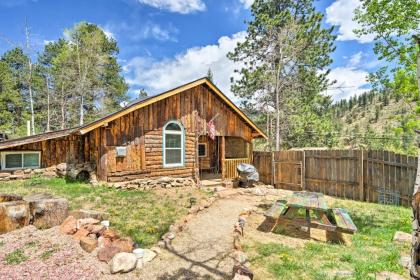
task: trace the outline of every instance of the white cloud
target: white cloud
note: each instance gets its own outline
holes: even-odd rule
[[[144,87],[152,93],[158,93],[205,76],[210,67],[212,71],[216,85],[226,94],[234,100],[234,97],[230,90],[230,77],[235,75],[234,70],[241,66],[234,63],[226,57],[227,53],[233,50],[240,41],[244,40],[245,36],[245,32],[240,32],[230,36],[224,36],[219,39],[217,44],[191,48],[184,52],[176,55],[175,57],[161,60],[155,60],[149,57],[136,57],[129,61],[124,67],[126,79],[130,86],[135,87]]]
[[[114,33],[109,30],[108,28],[104,27],[100,27],[104,33],[107,38],[110,39],[114,39],[116,38]]]
[[[207,8],[206,7],[205,3],[201,0],[137,0],[141,3],[144,4],[160,9],[168,10],[172,12],[178,12],[176,13],[186,14],[195,12],[199,11],[203,11]]]
[[[239,0],[242,5],[243,3],[244,8],[246,8],[246,9],[250,8],[254,1],[255,0]]]
[[[54,40],[43,40],[44,45],[49,45],[47,44],[52,43],[56,41]]]
[[[356,40],[361,43],[365,43],[372,42],[374,38],[374,35],[363,35],[359,37],[352,31],[359,27],[358,23],[353,20],[354,15],[354,11],[357,7],[361,5],[360,0],[337,0],[330,5],[330,6],[326,8],[326,22],[332,25],[338,26],[338,35],[337,40],[342,41],[352,40]]]
[[[328,76],[331,81],[337,81],[330,89],[324,93],[332,96],[333,100],[337,101],[341,99],[348,98],[355,95],[359,95],[368,90],[365,87],[369,85],[366,79],[368,72],[356,68],[352,66],[347,66],[343,67],[339,67],[332,69]]]
[[[141,27],[135,24],[130,24],[126,22],[122,21],[117,23],[109,23],[103,29],[105,33],[105,30],[115,36],[114,34],[118,34],[124,36],[133,41],[138,41],[152,38],[161,41],[177,41],[176,34],[180,31],[174,27],[170,22],[168,26],[164,27],[158,24],[152,22],[148,22],[142,25]]]
[[[350,57],[349,64],[352,66],[356,66],[360,64],[363,56],[363,53],[360,51],[354,54]]]

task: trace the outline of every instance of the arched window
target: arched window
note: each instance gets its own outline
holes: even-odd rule
[[[179,122],[174,121],[170,121],[164,126],[163,133],[163,163],[164,167],[175,167],[184,165],[184,157],[185,151],[184,136],[185,138],[184,130],[182,126]]]

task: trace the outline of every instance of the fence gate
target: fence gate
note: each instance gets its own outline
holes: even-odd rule
[[[303,157],[303,153],[300,151],[282,151],[274,153],[273,164],[273,175],[274,185],[276,188],[289,189],[287,190],[299,191],[303,189],[303,166],[304,162]]]

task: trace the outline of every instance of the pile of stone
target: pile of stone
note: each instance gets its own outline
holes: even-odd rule
[[[111,273],[124,273],[129,272],[137,268],[141,268],[143,264],[152,260],[157,255],[154,251],[146,249],[141,249],[141,253],[138,253],[139,249],[134,249],[134,241],[129,237],[122,237],[113,229],[109,227],[108,214],[101,212],[86,210],[71,211],[71,213],[60,226],[60,233],[70,235],[80,243],[81,248],[87,252],[97,256],[98,259],[109,264]],[[133,252],[138,252],[135,255]]]
[[[30,178],[34,176],[53,177],[67,176],[73,179],[82,179],[88,181],[93,184],[98,184],[97,177],[95,171],[95,166],[89,163],[78,164],[74,164],[60,163],[62,164],[55,165],[45,168],[14,170],[8,171],[4,170],[0,171],[0,181],[5,181],[26,179]]]
[[[63,198],[56,198],[49,194],[41,193],[43,194],[34,194],[23,197],[15,194],[0,194],[0,234],[12,231],[31,224],[35,226],[39,229],[44,229],[59,225],[64,221],[68,214],[68,201]]]
[[[182,178],[170,177],[164,176],[166,177],[161,177],[157,179],[138,179],[130,181],[120,182],[112,184],[112,186],[118,189],[136,189],[147,190],[155,188],[171,188],[186,187],[195,188],[197,183],[191,178]]]
[[[233,258],[234,262],[233,273],[234,277],[233,280],[249,280],[253,279],[253,273],[250,269],[246,254],[242,251],[241,240],[244,234],[244,228],[246,221],[249,216],[254,210],[249,209],[245,209],[240,213],[237,224],[235,223],[233,232],[234,246]]]

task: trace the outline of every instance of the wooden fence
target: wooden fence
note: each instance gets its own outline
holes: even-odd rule
[[[417,158],[386,151],[338,150],[291,150],[270,153],[266,152],[254,152],[253,163],[260,173],[260,180],[265,183],[272,184],[278,188],[298,191],[303,190],[319,192],[329,195],[357,200],[410,206],[416,173],[417,165]]]

